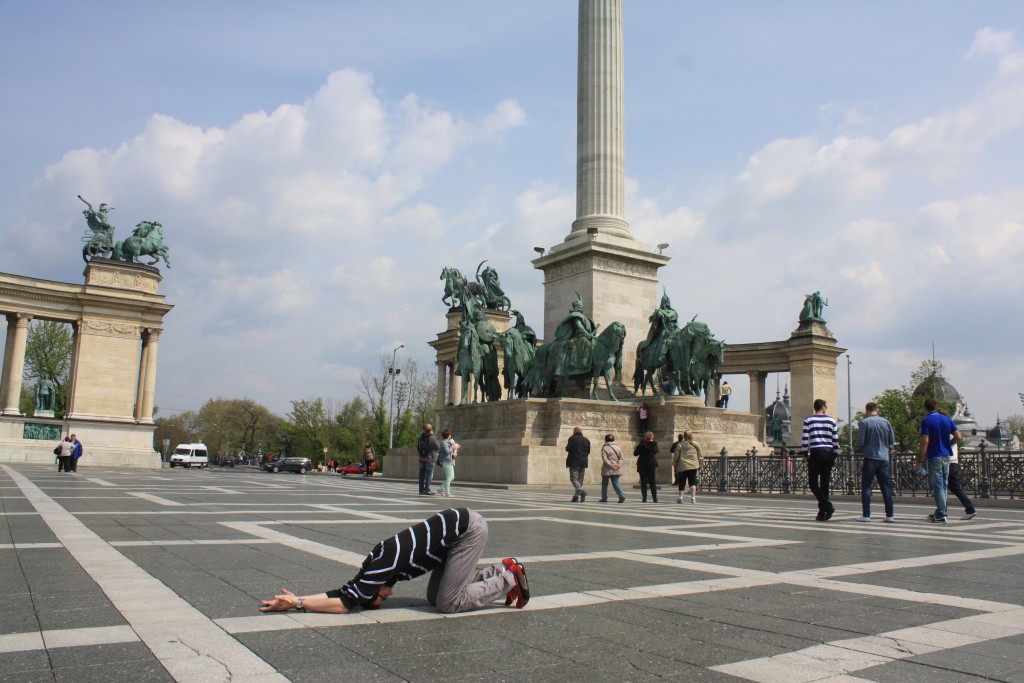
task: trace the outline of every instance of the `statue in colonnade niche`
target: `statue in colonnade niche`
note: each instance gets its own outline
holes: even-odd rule
[[[649,317],[650,325],[647,338],[638,344],[633,379],[634,392],[640,390],[642,396],[646,396],[646,389],[649,384],[653,396],[659,383],[658,376],[666,365],[668,345],[678,332],[678,314],[672,306],[668,294],[664,291],[660,306]]]
[[[35,412],[40,413],[44,412],[53,413],[56,401],[56,385],[54,381],[48,377],[43,377],[38,382],[36,388]]]

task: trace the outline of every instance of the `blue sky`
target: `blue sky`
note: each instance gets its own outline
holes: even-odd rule
[[[166,412],[196,408],[209,396],[249,396],[284,414],[292,399],[320,396],[347,399],[357,393],[358,375],[401,342],[425,370],[433,367],[427,341],[444,328],[439,272],[446,264],[468,271],[487,258],[532,326],[542,327],[542,276],[529,265],[533,246],[560,243],[574,217],[576,2],[460,2],[25,2],[0,1],[0,271],[78,282],[83,222],[76,194],[111,203],[120,235],[144,218],[162,221],[175,267],[165,271],[162,291],[175,306],[161,340],[157,402]],[[684,2],[625,0],[628,219],[640,240],[672,244],[661,277],[683,319],[698,314],[728,343],[784,339],[793,330],[804,294],[819,288],[830,301],[825,315],[840,344],[851,349],[855,408],[885,388],[902,384],[935,344],[949,375],[981,422],[1021,410],[1021,259],[1024,254],[1024,15],[1018,2]],[[737,376],[735,404],[745,405],[746,381]],[[841,367],[839,413],[845,416],[845,371]]]

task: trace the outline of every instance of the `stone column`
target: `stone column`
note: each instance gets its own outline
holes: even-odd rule
[[[7,394],[7,388],[9,381],[11,358],[14,346],[14,338],[16,326],[13,314],[6,315],[7,323],[4,358],[3,359],[2,374],[0,374],[0,402],[2,402]]]
[[[437,373],[435,403],[438,408],[444,407],[445,403],[446,387],[447,363],[443,361],[436,361]]]
[[[758,426],[757,437],[758,441],[764,441],[765,427],[765,383],[766,373],[761,371],[752,371],[747,373],[750,381],[749,387],[750,401],[750,414],[758,416]]]
[[[142,400],[142,408],[139,423],[151,424],[152,421],[156,376],[157,353],[158,341],[160,330],[151,328],[146,331],[143,356],[145,359],[146,365],[144,373],[145,377],[145,382]]]
[[[137,422],[143,420],[143,408],[145,387],[147,379],[149,345],[146,339],[146,334],[143,330],[143,339],[140,357],[134,417]]]
[[[462,397],[461,390],[461,381],[458,375],[455,374],[455,365],[453,362],[449,367],[449,403],[455,405],[459,405]]]
[[[4,397],[2,415],[21,415],[19,408],[21,390],[24,373],[24,361],[28,326],[33,316],[23,313],[7,314],[9,355],[5,352],[5,370],[4,374],[5,384],[5,392]],[[13,335],[9,333],[13,326]]]
[[[578,18],[577,143],[577,215],[567,241],[579,237],[586,237],[588,230],[632,239],[624,211],[625,180],[623,29],[622,0],[580,0]]]

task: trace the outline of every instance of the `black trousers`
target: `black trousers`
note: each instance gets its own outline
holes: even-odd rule
[[[638,464],[637,468],[639,473],[642,498],[646,502],[649,487],[653,500],[657,503],[657,489],[656,482],[657,464]]]
[[[807,460],[809,486],[818,503],[819,515],[834,512],[834,505],[829,501],[832,471],[837,455],[830,449],[811,449]]]

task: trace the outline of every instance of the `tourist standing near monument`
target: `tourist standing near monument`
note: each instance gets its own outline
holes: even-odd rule
[[[445,429],[441,432],[440,449],[438,462],[441,466],[444,473],[444,480],[438,492],[441,496],[450,498],[452,497],[450,487],[454,477],[454,461],[459,445],[453,440],[451,430]]]
[[[878,404],[872,401],[867,403],[865,407],[866,416],[860,421],[857,434],[857,443],[863,453],[862,476],[862,516],[855,521],[871,522],[870,504],[874,479],[878,480],[884,504],[886,522],[894,522],[894,509],[889,470],[889,452],[895,441],[894,431],[890,422],[878,414]]]
[[[689,430],[680,435],[681,440],[673,444],[673,470],[676,474],[678,492],[677,503],[683,503],[683,494],[688,483],[690,488],[691,498],[691,503],[695,505],[699,470],[702,464],[703,457],[700,445],[693,441],[693,436]]]
[[[643,435],[648,431],[649,417],[649,408],[646,403],[642,402],[636,408],[638,414],[639,430],[639,434]]]
[[[71,462],[74,451],[74,445],[69,435],[59,445],[57,451],[58,472],[71,472]]]
[[[621,488],[619,481],[622,472],[621,465],[624,457],[620,447],[615,442],[615,435],[607,434],[601,451],[602,467],[601,473],[602,477],[602,496],[599,502],[607,502],[608,494],[608,485],[610,481],[618,498],[619,504],[624,503],[626,499]]]
[[[419,495],[435,495],[431,488],[434,470],[440,451],[440,442],[433,433],[433,426],[429,423],[425,423],[417,442],[417,449],[419,465]]]
[[[727,381],[723,381],[720,390],[720,404],[722,408],[728,408],[729,399],[731,395],[732,390]]]
[[[372,473],[371,467],[375,461],[375,453],[371,441],[367,440],[364,445],[363,459],[364,471],[364,476],[371,477]]]
[[[457,613],[490,606],[496,600],[505,597],[505,604],[521,608],[530,600],[530,594],[524,567],[514,558],[507,558],[482,570],[475,568],[485,547],[488,535],[487,523],[479,514],[466,508],[445,510],[377,543],[366,557],[358,574],[341,588],[314,595],[297,596],[285,589],[271,600],[262,600],[261,612],[273,612],[289,610],[344,614],[358,607],[377,609],[391,593],[396,582],[410,580],[431,571],[427,591],[427,600],[442,613]]]
[[[654,503],[658,503],[656,479],[658,446],[654,439],[654,434],[649,431],[644,434],[644,440],[638,444],[633,453],[637,460],[637,470],[639,474],[642,498],[642,502],[647,502],[648,487]]]
[[[838,429],[836,419],[826,414],[827,404],[823,399],[816,399],[813,405],[815,413],[803,420],[802,445],[807,457],[809,486],[818,502],[817,521],[828,521],[833,515],[836,507],[829,501],[832,470],[839,451]]]
[[[960,435],[957,426],[949,417],[938,412],[936,400],[930,398],[925,401],[925,409],[930,412],[920,423],[921,440],[917,463],[919,467],[927,466],[928,474],[936,504],[936,511],[928,516],[929,521],[936,523],[947,523],[947,491],[951,451],[951,446],[959,443]]]
[[[77,468],[78,462],[83,453],[83,447],[81,442],[77,438],[76,434],[71,434],[70,437],[74,446],[74,450],[70,464],[71,464],[71,472],[77,472]]]
[[[588,464],[588,458],[590,451],[590,441],[583,435],[581,426],[575,426],[572,435],[569,439],[565,450],[567,451],[566,466],[569,470],[570,481],[574,489],[574,494],[570,502],[585,502],[586,492],[583,488],[585,474]]]

